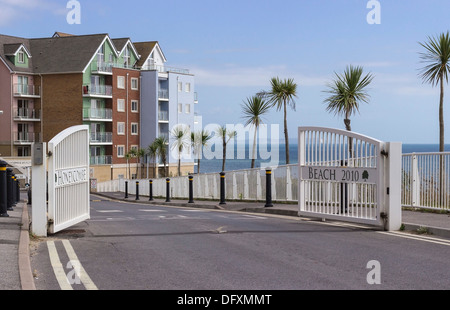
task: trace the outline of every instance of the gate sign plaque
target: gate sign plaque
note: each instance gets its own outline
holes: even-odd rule
[[[318,181],[327,181],[343,183],[359,183],[376,184],[378,177],[377,170],[374,168],[365,168],[343,167],[317,166],[302,166],[302,176],[303,180]]]

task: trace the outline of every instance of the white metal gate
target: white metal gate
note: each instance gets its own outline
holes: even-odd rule
[[[89,127],[85,125],[68,128],[53,138],[48,144],[48,152],[50,156],[48,162],[48,212],[49,232],[54,233],[79,223],[90,218],[90,195],[89,172]]]
[[[299,215],[355,222],[372,225],[384,225],[384,219],[389,211],[385,208],[389,202],[386,197],[389,193],[389,187],[385,172],[386,168],[389,144],[380,141],[363,135],[347,131],[335,129],[314,127],[299,127]]]

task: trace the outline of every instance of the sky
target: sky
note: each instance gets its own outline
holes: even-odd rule
[[[327,111],[324,102],[327,86],[337,73],[341,74],[349,64],[361,66],[375,77],[369,88],[370,102],[361,104],[359,112],[351,117],[353,131],[387,142],[439,144],[439,88],[423,82],[419,74],[422,64],[419,53],[424,51],[419,43],[450,29],[450,2],[446,0],[412,0],[406,1],[380,0],[379,23],[371,24],[367,21],[374,11],[368,0],[184,0],[153,1],[79,0],[81,16],[79,24],[69,24],[66,18],[72,7],[67,8],[68,0],[0,0],[0,34],[30,38],[49,37],[56,31],[78,34],[108,33],[113,38],[129,37],[133,42],[158,41],[168,61],[167,66],[189,69],[195,77],[199,103],[194,109],[203,116],[203,124],[244,124],[241,104],[261,90],[269,90],[271,77],[292,78],[298,86],[295,110],[288,109],[288,127],[290,139],[295,140],[299,126],[317,126],[344,129],[343,118]],[[450,87],[446,84],[444,115],[446,130],[445,142],[450,144]],[[283,113],[274,109],[263,120],[267,125],[280,124],[279,137],[283,139]]]

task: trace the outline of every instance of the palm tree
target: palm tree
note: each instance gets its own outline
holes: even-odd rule
[[[190,131],[188,127],[182,125],[178,125],[171,131],[171,135],[174,140],[173,144],[172,145],[172,149],[176,149],[178,153],[178,176],[181,176],[181,155],[185,148],[189,147],[189,136]]]
[[[131,174],[131,170],[129,161],[133,158],[134,158],[136,153],[135,149],[132,149],[128,151],[125,155],[126,161],[127,159],[128,173],[128,177],[129,179],[132,178]]]
[[[269,102],[276,106],[278,111],[283,109],[284,113],[284,133],[285,137],[286,157],[286,164],[290,164],[289,147],[289,139],[287,123],[287,106],[289,106],[295,111],[296,107],[294,99],[297,97],[297,85],[293,79],[286,79],[283,81],[277,77],[271,79],[271,91],[267,93],[267,95]]]
[[[141,168],[141,162],[140,164],[141,158],[143,158],[145,155],[145,150],[141,148],[135,150],[135,156],[137,160],[136,174],[138,179],[142,177]],[[139,170],[139,175],[138,172],[138,168]]]
[[[439,143],[439,151],[443,153],[445,149],[444,140],[444,113],[443,109],[444,99],[444,80],[448,83],[448,76],[450,69],[450,35],[447,30],[447,33],[443,33],[436,37],[428,37],[428,42],[424,43],[419,43],[426,51],[420,54],[422,61],[428,65],[421,69],[421,76],[424,82],[430,83],[434,86],[440,85],[439,121],[440,134]]]
[[[156,178],[156,158],[158,154],[158,148],[155,142],[155,140],[152,144],[147,147],[147,153],[153,163],[153,178]]]
[[[324,102],[327,104],[327,111],[336,113],[334,115],[343,115],[345,127],[347,131],[351,131],[351,123],[350,116],[359,112],[359,106],[360,102],[368,103],[370,97],[366,89],[366,87],[373,81],[373,76],[369,73],[363,77],[363,68],[359,66],[354,67],[350,64],[341,76],[335,72],[336,78],[331,84],[328,84],[328,90],[324,92],[330,93],[330,97],[326,98]]]
[[[256,145],[257,131],[259,127],[263,122],[261,117],[268,112],[272,105],[269,102],[258,96],[254,96],[246,99],[248,100],[242,105],[244,115],[243,117],[246,121],[246,126],[251,125],[255,127],[253,146],[252,157],[251,168],[255,168],[256,149]]]
[[[197,173],[200,174],[200,162],[202,155],[202,151],[203,147],[207,146],[209,142],[212,138],[212,135],[208,132],[204,130],[194,133],[192,131],[191,136],[191,143],[194,153],[198,156],[197,158],[198,164]]]
[[[359,112],[359,106],[360,102],[368,103],[370,97],[366,88],[372,81],[374,77],[369,73],[363,76],[363,67],[349,65],[341,76],[335,72],[336,78],[331,84],[328,84],[328,90],[326,92],[331,95],[323,101],[327,104],[327,109],[329,112],[333,111],[337,115],[343,115],[345,127],[347,131],[351,131],[351,123],[350,116]],[[350,138],[348,144],[349,152],[349,156],[352,156],[353,152],[353,142]]]
[[[223,172],[225,171],[226,151],[227,145],[229,141],[233,138],[237,136],[237,131],[233,130],[234,131],[227,130],[226,126],[220,126],[217,128],[218,136],[221,138],[223,147],[222,169],[222,173]]]
[[[164,176],[167,177],[168,173],[166,165],[167,163],[168,140],[165,136],[164,136],[160,136],[154,140],[153,145],[154,143],[157,150],[157,153],[158,157],[162,160],[164,167]]]
[[[425,50],[420,56],[423,62],[427,64],[421,71],[421,75],[423,82],[427,82],[435,86],[440,85],[439,121],[439,129],[440,133],[439,140],[439,152],[445,152],[444,132],[445,134],[444,125],[444,79],[448,84],[448,76],[450,69],[450,35],[448,31],[446,33],[442,33],[436,37],[428,37],[428,41],[424,43],[419,43]],[[441,155],[440,162],[440,200],[443,204],[444,194],[444,186],[445,176],[444,157]]]

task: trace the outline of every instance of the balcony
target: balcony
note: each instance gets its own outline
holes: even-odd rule
[[[83,109],[83,121],[97,121],[112,122],[112,109]]]
[[[83,97],[104,98],[108,99],[113,97],[112,96],[112,86],[106,85],[83,85],[82,89],[83,93]]]
[[[112,163],[112,156],[91,156],[90,159],[90,165],[111,165]]]
[[[173,67],[164,66],[152,64],[151,64],[149,65],[148,65],[141,67],[141,70],[146,71],[157,71],[161,73],[166,73],[170,72],[171,73],[188,74],[190,73],[188,69],[177,68]]]
[[[90,138],[90,144],[93,145],[112,145],[112,133],[106,132],[101,132],[97,133],[91,133]]]
[[[40,110],[28,109],[23,108],[19,108],[14,110],[14,121],[25,121],[36,122],[41,120],[40,117]]]
[[[14,97],[27,98],[40,98],[40,87],[38,86],[22,84],[14,84],[13,89],[13,91]]]
[[[161,100],[169,100],[169,93],[167,89],[159,89],[158,94],[158,99]]]
[[[196,92],[194,92],[194,103],[197,104],[198,104],[198,93]]]
[[[40,135],[40,133],[20,132],[15,132],[13,133],[14,137],[14,144],[17,145],[30,145],[35,142],[41,142]]]
[[[91,65],[91,71],[93,74],[106,75],[110,75],[114,74],[112,72],[114,66],[112,63],[100,62],[93,62]]]
[[[158,114],[158,121],[161,122],[166,122],[166,124],[169,120],[169,118],[168,111],[159,111]]]

